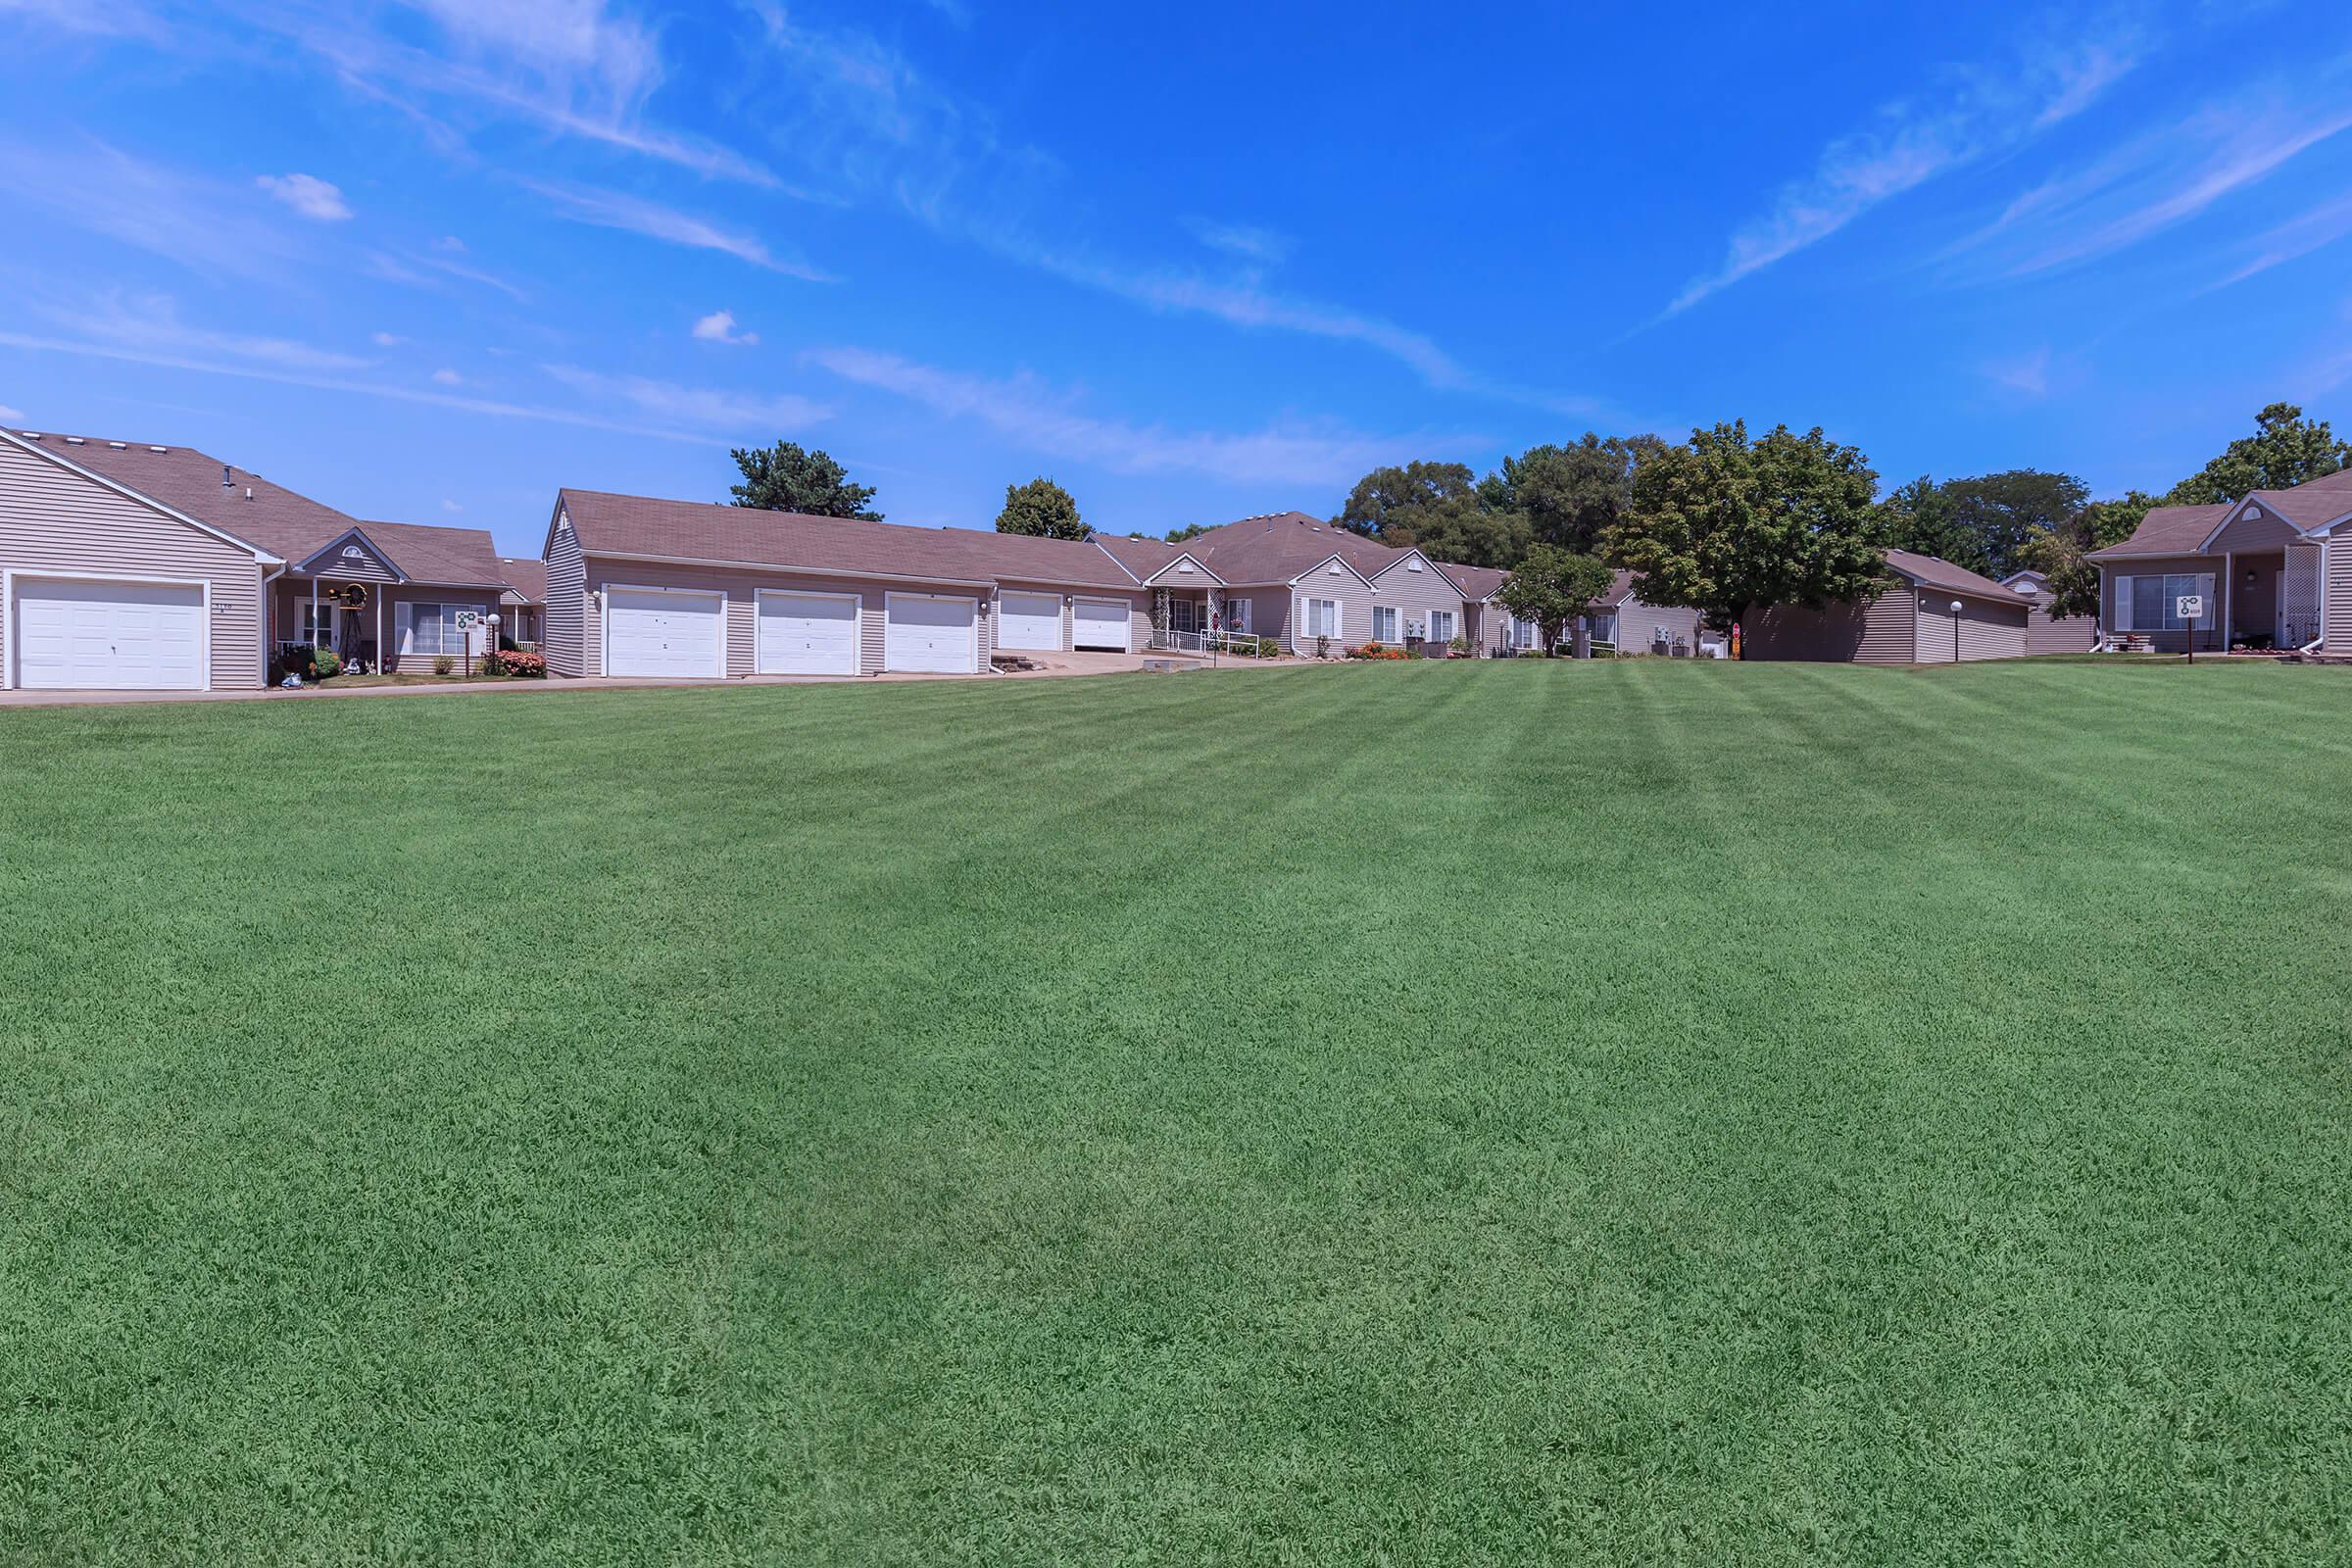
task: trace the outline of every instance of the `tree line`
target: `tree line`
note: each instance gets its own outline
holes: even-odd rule
[[[1417,548],[1437,562],[1510,570],[1504,603],[1554,634],[1605,589],[1613,567],[1642,572],[1645,602],[1695,609],[1720,629],[1757,604],[1823,604],[1869,595],[1884,586],[1886,547],[1935,556],[1995,580],[2029,567],[2046,575],[2053,613],[2088,616],[2097,611],[2097,574],[2086,554],[2127,540],[2154,506],[2232,502],[2257,489],[2282,489],[2352,466],[2352,444],[2283,401],[2262,409],[2254,429],[2161,496],[2139,491],[2096,501],[2077,475],[2028,468],[1943,479],[1921,476],[1881,495],[1878,475],[1859,449],[1781,424],[1757,437],[1740,419],[1695,430],[1680,444],[1653,435],[1598,436],[1528,448],[1481,477],[1463,463],[1413,462],[1369,471],[1342,502],[1331,523],[1395,548]],[[735,505],[879,520],[873,487],[855,484],[829,455],[781,441],[771,449],[736,450]],[[1002,532],[1083,539],[1092,532],[1065,488],[1044,476],[1008,487],[996,526]],[[1208,530],[1197,522],[1163,536],[1176,544]]]

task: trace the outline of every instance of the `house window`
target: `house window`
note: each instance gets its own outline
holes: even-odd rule
[[[2171,574],[2129,577],[2118,583],[2119,630],[2182,630],[2186,624],[2176,612],[2176,601],[2180,596],[2203,595],[2205,612],[2195,623],[2195,629],[2208,630],[2215,625],[2216,605],[2213,574]]]
[[[1342,632],[1339,601],[1327,599],[1307,599],[1305,605],[1306,636],[1311,637],[1338,637]]]
[[[1248,634],[1250,630],[1250,600],[1229,597],[1220,601],[1219,610],[1220,629],[1231,632]]]
[[[1390,643],[1397,641],[1397,611],[1396,607],[1375,606],[1371,609],[1371,623],[1372,639],[1377,642]]]
[[[333,646],[336,606],[327,602],[314,603],[306,599],[302,602],[303,641],[317,647]]]
[[[1518,649],[1530,649],[1539,646],[1541,641],[1541,627],[1535,620],[1515,618],[1510,621],[1509,632],[1511,646]]]
[[[1456,612],[1448,611],[1434,611],[1430,612],[1428,635],[1430,642],[1450,643],[1456,635]]]
[[[464,605],[419,603],[409,606],[412,631],[409,652],[421,655],[462,654],[466,651],[465,634],[458,624],[457,617]]]

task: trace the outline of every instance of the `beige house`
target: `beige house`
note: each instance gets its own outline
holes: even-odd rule
[[[478,530],[359,520],[191,448],[24,430],[0,437],[0,685],[57,689],[185,690],[259,688],[292,651],[332,646],[348,662],[393,670],[433,669],[440,660],[479,656],[488,631],[460,623],[497,611],[503,584],[488,534]]]
[[[1885,552],[1889,587],[1873,597],[1811,607],[1796,604],[1751,607],[1741,621],[1744,658],[1760,661],[1797,661],[1901,664],[1969,662],[2025,657],[2031,609],[2015,590],[1940,559],[1890,548]]]
[[[1721,657],[1728,653],[1728,639],[1704,627],[1701,613],[1694,610],[1649,604],[1640,597],[1640,574],[1619,568],[1609,589],[1593,603],[1586,623],[1595,650],[1626,656],[1686,657]],[[1491,597],[1509,574],[1485,568],[1448,568],[1486,596],[1478,616],[1481,649],[1491,654],[1527,651],[1541,645],[1544,632],[1535,622],[1514,617]]]
[[[2144,646],[2162,652],[2304,649],[2352,654],[2352,469],[2287,489],[2255,492],[2233,503],[2151,509],[2129,541],[2089,555],[2101,573],[2099,631],[2103,647]],[[2183,596],[2201,598],[2204,614],[2188,623],[2178,612]]]
[[[2001,579],[2002,585],[2013,590],[2028,607],[2027,653],[2032,656],[2092,652],[2099,640],[2094,618],[2081,616],[2058,617],[2051,612],[2046,574],[2027,568]]]

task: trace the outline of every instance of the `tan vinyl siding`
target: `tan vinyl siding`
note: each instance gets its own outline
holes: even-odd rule
[[[82,572],[132,578],[200,580],[209,585],[210,682],[214,689],[258,689],[265,683],[262,568],[251,552],[173,518],[163,511],[10,443],[0,442],[0,570],[71,577]],[[0,639],[16,635],[7,621],[14,608],[0,595]]]
[[[1678,640],[1691,658],[1700,654],[1701,612],[1691,609],[1650,605],[1632,597],[1618,607],[1618,646],[1621,654],[1659,656],[1669,654]]]
[[[2092,617],[2077,615],[2061,619],[2052,616],[2045,607],[2037,603],[2029,609],[2026,651],[2030,655],[2042,655],[2089,652],[2097,640],[2097,630]]]
[[[740,678],[757,672],[757,594],[764,588],[858,596],[860,600],[859,662],[861,674],[879,674],[883,668],[887,593],[928,594],[978,601],[979,664],[985,670],[993,654],[994,589],[921,581],[897,582],[794,571],[647,563],[589,556],[584,563],[583,627],[585,644],[583,665],[590,675],[603,675],[602,626],[593,593],[606,587],[631,585],[717,592],[723,596],[725,661],[727,677]],[[551,552],[549,591],[552,626],[558,590],[558,565]]]
[[[1127,610],[1129,651],[1141,653],[1148,647],[1152,629],[1151,615],[1152,594],[1143,591],[1123,592],[1115,590],[1067,590],[1072,602],[1064,611],[1064,648],[1072,646],[1076,601],[1081,600],[1096,603],[1124,605]]]
[[[1915,661],[1922,662],[1975,662],[2023,657],[2027,644],[2027,608],[2021,604],[1991,603],[1924,586],[1915,592],[1918,604],[1915,636]],[[1956,603],[1963,608],[1955,614],[1949,608]]]
[[[2302,539],[2300,532],[2266,507],[2259,517],[2241,514],[2220,530],[2204,552],[2210,559],[2225,552],[2276,551]]]
[[[1838,662],[1899,665],[1913,662],[1916,643],[1915,594],[1907,584],[1872,600],[1835,603],[1816,610],[1794,605],[1752,609],[1742,619],[1743,658],[1761,661]]]
[[[577,540],[565,520],[560,519],[546,551],[547,589],[545,653],[551,674],[578,677],[588,674],[585,652],[585,563]]]
[[[1343,565],[1338,576],[1332,575],[1328,567],[1318,567],[1292,585],[1294,620],[1283,636],[1295,652],[1306,657],[1315,656],[1315,638],[1305,630],[1311,622],[1303,610],[1304,601],[1319,599],[1334,601],[1338,606],[1338,631],[1331,638],[1330,657],[1340,658],[1347,648],[1359,646],[1371,639],[1371,605],[1389,602]]]
[[[1424,564],[1419,572],[1412,571],[1408,563],[1397,563],[1381,574],[1366,602],[1366,618],[1361,635],[1350,634],[1351,645],[1371,639],[1370,608],[1377,606],[1398,610],[1398,641],[1407,639],[1417,624],[1425,636],[1432,612],[1449,612],[1454,617],[1454,635],[1464,635],[1463,602],[1459,590],[1432,566]]]
[[[2100,625],[2104,631],[2120,637],[2126,633],[2120,620],[2117,599],[2119,583],[2128,578],[2170,575],[2213,575],[2216,595],[2222,594],[2225,563],[2221,557],[2192,554],[2176,557],[2148,557],[2102,564]],[[2187,648],[2187,629],[2167,630],[2131,627],[2131,636],[2145,637],[2156,652],[2181,653]],[[2222,651],[2223,639],[2220,611],[2217,605],[2213,629],[2196,632],[2196,651]]]
[[[2352,539],[2338,537],[2328,542],[2324,550],[2324,621],[2327,652],[2352,655]]]

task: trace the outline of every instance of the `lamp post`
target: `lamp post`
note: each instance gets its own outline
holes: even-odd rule
[[[1960,619],[1964,607],[1962,600],[1955,599],[1950,602],[1950,609],[1954,622],[1953,662],[1960,662]]]

